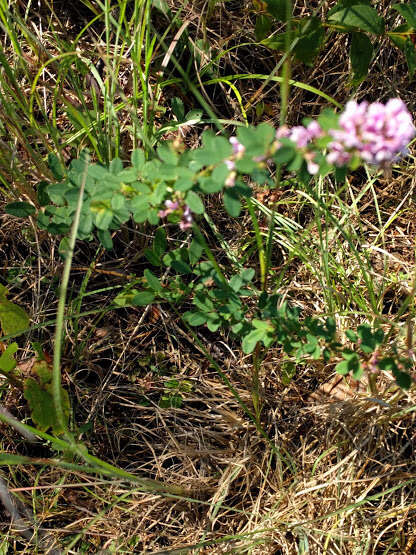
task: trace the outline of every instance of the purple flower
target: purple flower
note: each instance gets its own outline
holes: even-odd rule
[[[233,154],[238,158],[242,157],[245,151],[245,146],[241,144],[235,136],[233,136],[229,138],[229,142],[230,142],[232,146]]]
[[[289,128],[285,125],[277,129],[276,134],[276,139],[283,138],[287,138],[294,142],[298,148],[303,150],[304,157],[307,164],[308,172],[312,175],[318,174],[319,166],[314,160],[315,153],[306,150],[313,140],[322,136],[323,132],[318,122],[312,121],[306,126],[296,126],[292,128]],[[281,145],[278,140],[276,147],[280,148]]]
[[[180,223],[179,224],[180,229],[183,231],[187,230],[192,227],[193,219],[191,211],[188,205],[185,205]]]
[[[224,162],[228,169],[231,171],[235,169],[235,162],[233,160],[227,159],[223,161]]]
[[[376,165],[381,165],[392,162],[408,152],[407,145],[414,136],[416,131],[410,114],[402,100],[395,98],[390,100],[385,104],[375,102],[370,104],[363,102],[359,104],[354,101],[349,101],[339,119],[340,129],[329,131],[330,136],[335,140],[328,145],[329,152],[327,158],[328,162],[339,166],[346,165],[354,153],[359,155],[365,162]]]
[[[176,201],[166,200],[165,202],[166,210],[160,210],[158,214],[160,218],[164,218],[175,211],[179,209],[179,203]]]

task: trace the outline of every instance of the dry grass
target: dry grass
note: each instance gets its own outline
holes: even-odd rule
[[[76,312],[78,305],[94,314],[67,319],[63,379],[72,399],[74,424],[80,428],[79,437],[93,454],[131,472],[191,488],[194,498],[184,499],[141,492],[126,483],[45,466],[2,467],[0,475],[17,512],[26,524],[10,522],[9,513],[0,507],[0,553],[174,553],[278,555],[309,552],[313,555],[410,554],[416,551],[415,523],[416,441],[414,430],[416,394],[399,392],[388,381],[381,383],[377,400],[349,389],[338,395],[319,386],[333,375],[333,367],[319,362],[299,366],[292,382],[284,384],[281,351],[270,350],[262,366],[263,425],[277,452],[263,439],[176,316],[165,305],[154,310],[131,309],[105,312],[115,294],[131,274],[142,275],[146,262],[140,254],[151,239],[151,229],[126,229],[117,237],[114,254],[105,253],[94,244],[80,244],[75,257],[68,310]],[[372,278],[389,275],[380,293],[381,313],[393,320],[414,271],[415,213],[413,199],[414,178],[413,161],[387,182],[380,180],[359,201],[352,225],[362,226],[362,242],[372,245],[380,230],[377,208],[386,222],[393,218],[383,233],[382,247],[371,251]],[[21,368],[33,356],[32,341],[41,341],[44,351],[51,352],[53,326],[44,324],[55,317],[58,282],[62,265],[55,240],[7,216],[2,216],[0,236],[3,281],[8,281],[13,300],[26,307],[38,325],[21,344]],[[238,45],[219,59],[219,74],[272,72],[280,56],[254,44],[252,2],[188,2],[181,17],[188,20],[189,42],[208,39],[212,54]],[[326,92],[343,104],[352,93],[348,83],[348,59],[344,36],[337,34],[312,69],[298,64],[291,69],[293,77]],[[416,101],[401,57],[383,42],[367,79],[354,94],[359,98],[384,100],[399,94],[412,110]],[[281,290],[311,314],[326,311],[324,289],[315,272],[299,257],[289,258],[284,250],[276,254],[276,268],[287,267]],[[251,361],[228,336],[201,331],[199,339],[234,385],[242,400],[250,405]],[[351,252],[334,243],[331,251],[345,274],[340,275],[338,293],[351,321],[360,321],[360,316],[352,314],[357,297],[366,299],[365,284],[352,271]],[[234,222],[223,214],[215,197],[209,208],[215,223],[235,251],[252,243],[244,219]],[[220,118],[242,120],[240,107],[224,84],[200,89]],[[47,444],[32,445],[0,423],[1,451],[46,458],[54,455]],[[288,117],[290,125],[320,112],[325,102],[300,89],[292,89]],[[317,234],[311,214],[290,187],[281,192],[279,212],[310,226],[310,238]],[[276,124],[279,116],[278,87],[268,84],[255,99],[248,119],[255,121],[255,103],[263,102],[267,108],[261,118]],[[4,384],[0,388],[1,404],[22,421],[30,419],[27,405],[20,393]],[[77,15],[62,3],[53,6],[63,25],[60,32],[72,36],[82,28],[85,11]],[[170,378],[185,384],[182,407],[160,408]],[[237,83],[244,105],[252,101],[260,84],[254,79]],[[16,146],[22,174],[39,181],[21,144]],[[194,100],[173,86],[163,91],[161,105],[179,93],[194,108]],[[89,54],[102,44],[92,31],[81,46]],[[63,104],[57,103],[62,134],[71,129]],[[351,180],[351,198],[359,193],[366,176],[358,175]],[[128,66],[122,68],[120,81],[128,98]],[[192,129],[184,141],[194,146],[201,129]],[[39,37],[54,53],[53,36],[46,32]],[[311,260],[319,260],[319,243],[308,246]],[[35,26],[44,21],[49,9],[42,3],[40,18],[33,16]],[[309,10],[313,2],[297,2],[298,16]],[[87,268],[93,259],[96,267],[87,280]],[[180,6],[179,0],[168,1],[174,13]],[[71,156],[83,141],[67,151]],[[53,72],[47,78],[53,90]],[[386,14],[391,3],[383,1]],[[90,295],[80,294],[84,285]]]

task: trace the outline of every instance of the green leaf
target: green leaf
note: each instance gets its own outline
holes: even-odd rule
[[[357,375],[360,371],[361,366],[359,356],[354,352],[349,350],[345,350],[342,354],[344,360],[336,365],[335,369],[337,373],[344,375],[348,374],[349,372],[353,372],[354,375]]]
[[[33,215],[36,211],[36,207],[31,204],[27,202],[13,202],[6,205],[5,210],[6,213],[17,217],[24,218]]]
[[[397,10],[400,14],[413,29],[416,29],[416,3],[414,0],[410,0],[410,3],[406,3],[394,4],[391,8]]]
[[[205,313],[201,312],[192,312],[188,311],[183,314],[183,318],[189,325],[194,327],[199,326],[205,324],[207,320],[207,316]]]
[[[183,100],[178,97],[173,97],[171,101],[171,105],[172,111],[176,118],[177,118],[178,122],[183,122],[185,117],[185,112]]]
[[[145,163],[145,158],[144,153],[141,149],[136,149],[132,151],[131,156],[131,162],[134,167],[139,173]]]
[[[378,345],[382,343],[384,336],[382,330],[378,330],[374,333],[372,332],[371,327],[367,324],[363,324],[357,327],[358,336],[359,336],[361,340],[360,345],[361,350],[366,353],[372,353],[376,349]]]
[[[166,232],[164,228],[162,227],[156,230],[152,248],[155,254],[160,258],[162,254],[166,251],[168,245],[166,236]]]
[[[144,276],[146,279],[147,283],[152,290],[156,292],[161,292],[163,288],[159,280],[149,269],[145,269],[144,272]]]
[[[64,430],[60,427],[57,421],[53,398],[51,392],[51,385],[47,384],[42,386],[33,378],[27,378],[24,382],[24,398],[28,401],[31,412],[32,419],[40,431],[46,431],[51,427],[56,434],[63,433]],[[70,405],[68,393],[61,387],[62,406],[65,419],[69,419]]]
[[[165,142],[160,144],[157,150],[158,157],[166,164],[172,166],[176,166],[178,162],[178,155],[173,149],[171,143]]]
[[[10,301],[6,297],[9,291],[2,285],[0,285],[0,324],[3,331],[4,335],[14,335],[24,333],[29,327],[30,320],[28,315],[21,307]]]
[[[294,49],[295,57],[307,65],[311,66],[314,60],[319,53],[325,38],[325,30],[319,18],[315,17],[311,17],[303,21],[302,27],[300,31],[300,36]]]
[[[408,37],[405,44],[404,51],[409,72],[409,76],[412,77],[414,76],[416,69],[416,50],[415,46],[410,38],[411,37]]]
[[[328,21],[341,25],[346,31],[355,30],[359,30],[379,35],[383,35],[385,26],[383,18],[379,16],[377,11],[366,3],[352,5],[349,7],[339,7],[339,3],[335,8],[331,10],[328,17]]]
[[[146,249],[144,252],[144,254],[147,259],[152,265],[156,266],[160,266],[161,262],[161,259],[154,251],[150,249]]]
[[[42,207],[47,205],[51,202],[47,192],[48,186],[49,188],[49,183],[45,181],[40,181],[37,186],[37,198],[40,206],[42,206]]]
[[[241,211],[241,202],[237,193],[232,188],[224,189],[223,199],[225,208],[228,213],[232,217],[238,217]]]
[[[30,464],[33,460],[29,457],[22,456],[8,453],[1,453],[0,456],[0,466],[13,465]]]
[[[123,169],[123,165],[122,160],[116,157],[111,160],[110,163],[109,169],[112,174],[115,175],[119,174]]]
[[[284,361],[281,367],[281,375],[282,383],[286,386],[290,384],[296,372],[296,365],[294,362],[290,361]]]
[[[103,230],[107,230],[111,224],[114,215],[112,210],[107,208],[102,208],[96,213],[95,218],[95,224],[97,228]]]
[[[208,166],[217,164],[230,156],[232,151],[232,148],[229,142],[223,137],[217,136],[211,131],[205,131],[202,136],[203,146],[192,153],[193,159],[202,166]]]
[[[113,241],[111,235],[111,234],[107,229],[103,230],[99,229],[97,231],[97,235],[100,242],[106,250],[110,250],[113,249]]]
[[[294,146],[290,146],[282,145],[276,152],[273,156],[273,158],[276,164],[284,164],[290,162],[294,157],[296,153]]]
[[[291,15],[292,15],[291,0],[265,0],[267,7],[268,12],[272,15],[279,21],[286,22]]]
[[[262,41],[270,34],[272,26],[272,20],[268,15],[264,14],[260,14],[256,16],[255,31],[256,41]]]
[[[357,85],[364,80],[368,73],[369,66],[373,55],[373,46],[368,36],[362,33],[353,32],[352,35],[350,54],[351,65],[353,73],[353,84]]]
[[[143,306],[151,304],[155,298],[155,294],[153,292],[149,291],[141,291],[136,294],[132,300],[133,304],[136,306]]]
[[[350,341],[354,343],[358,340],[358,337],[356,333],[351,330],[347,330],[346,329],[345,334]]]
[[[264,331],[260,329],[254,329],[242,339],[242,348],[244,353],[249,354],[253,352],[258,342],[262,341],[264,337]]]
[[[48,165],[54,177],[58,180],[62,180],[65,176],[65,170],[59,158],[53,153],[49,153],[48,156]]]
[[[188,191],[185,200],[186,203],[194,214],[202,214],[204,211],[204,206],[202,201],[198,195],[193,191]]]
[[[196,264],[200,259],[204,249],[203,245],[195,238],[191,241],[191,242],[188,253],[189,255],[189,260],[191,264]]]
[[[16,361],[13,356],[18,350],[18,346],[16,342],[9,344],[0,356],[0,370],[4,373],[8,373],[12,371],[16,366]]]
[[[396,382],[402,389],[406,389],[406,390],[410,389],[412,383],[412,379],[410,375],[404,372],[398,371],[393,372]]]

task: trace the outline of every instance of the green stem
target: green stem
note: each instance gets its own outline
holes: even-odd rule
[[[192,228],[195,236],[200,244],[203,248],[208,258],[213,265],[221,281],[226,285],[228,285],[228,280],[227,280],[219,266],[211,249],[207,243],[198,225],[194,222]]]
[[[258,221],[254,208],[253,203],[249,197],[247,200],[247,205],[250,216],[252,220],[254,230],[257,244],[259,259],[260,269],[261,287],[264,292],[266,285],[266,266],[267,268],[265,252]]]
[[[256,421],[258,426],[261,427],[261,421],[260,417],[261,415],[262,405],[260,389],[260,378],[259,378],[261,358],[261,344],[258,342],[253,353],[253,362],[252,385],[252,398]]]
[[[66,297],[75,244],[79,225],[85,187],[87,176],[89,160],[88,153],[85,157],[85,164],[82,176],[81,183],[76,210],[70,235],[68,249],[65,260],[60,290],[56,320],[53,363],[52,392],[57,422],[59,426],[64,432],[71,445],[75,444],[73,436],[69,433],[62,404],[61,383],[61,358],[63,337]]]

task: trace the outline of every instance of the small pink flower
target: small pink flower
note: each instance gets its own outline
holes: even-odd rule
[[[191,211],[188,205],[185,205],[181,220],[179,224],[180,229],[183,231],[190,229],[192,227],[193,219]]]
[[[168,216],[170,214],[179,209],[179,203],[176,201],[166,200],[165,202],[166,210],[160,210],[158,214],[160,218],[164,218]]]
[[[241,158],[246,150],[244,145],[241,144],[235,136],[233,136],[229,138],[229,141],[232,146],[233,152],[233,153],[237,158]]]

